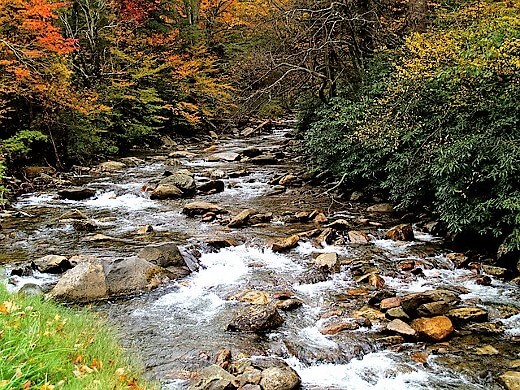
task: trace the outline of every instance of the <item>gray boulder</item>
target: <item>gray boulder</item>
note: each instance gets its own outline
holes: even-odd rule
[[[64,274],[50,293],[50,296],[58,300],[77,302],[85,302],[92,301],[108,297],[108,288],[103,266],[100,261],[94,260],[80,263],[73,268],[69,270]]]
[[[150,245],[145,247],[139,252],[138,257],[139,258],[161,267],[180,266],[184,266],[186,265],[183,257],[177,245],[173,243],[165,243],[161,244],[155,245]]]

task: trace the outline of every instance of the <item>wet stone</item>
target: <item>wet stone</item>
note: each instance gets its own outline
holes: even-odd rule
[[[428,340],[436,341],[436,342],[444,340],[452,334],[454,330],[453,326],[449,318],[444,316],[436,316],[438,317],[426,318],[419,318],[412,321],[411,326],[420,336]]]
[[[394,333],[400,335],[404,337],[413,337],[416,335],[416,331],[413,328],[403,321],[399,319],[394,319],[388,324],[387,325],[387,330],[392,333]]]
[[[284,321],[274,306],[268,305],[252,305],[241,309],[236,313],[232,321],[227,327],[227,331],[265,332],[272,330],[282,325]]]
[[[450,310],[447,315],[451,320],[458,324],[462,323],[475,322],[483,322],[487,321],[488,317],[488,313],[486,310],[476,307],[467,307],[463,308],[459,308]]]

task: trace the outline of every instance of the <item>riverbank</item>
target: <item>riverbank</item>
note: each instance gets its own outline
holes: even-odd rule
[[[98,315],[86,309],[65,308],[40,296],[31,297],[18,294],[9,294],[4,286],[0,286],[0,389],[46,389],[153,389],[152,385],[140,379],[140,373],[131,362],[124,351],[117,342],[117,336]]]

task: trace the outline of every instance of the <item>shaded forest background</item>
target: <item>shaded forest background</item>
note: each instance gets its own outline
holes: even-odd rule
[[[348,188],[382,194],[404,210],[426,210],[437,215],[450,233],[475,232],[501,243],[508,251],[520,249],[520,97],[520,1],[462,0],[193,0],[74,0],[66,2],[47,0],[0,0],[0,176],[8,175],[29,164],[47,164],[63,169],[111,155],[125,154],[135,145],[157,145],[162,135],[184,136],[210,130],[222,131],[230,121],[250,116],[276,117],[297,106],[299,130],[315,170],[329,170]]]

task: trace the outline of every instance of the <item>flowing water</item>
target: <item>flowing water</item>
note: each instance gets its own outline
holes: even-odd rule
[[[270,355],[282,357],[301,375],[304,389],[501,389],[497,377],[519,356],[520,322],[519,289],[513,285],[493,278],[490,286],[479,285],[471,270],[456,269],[446,257],[448,252],[441,239],[419,231],[415,232],[416,241],[404,243],[384,239],[384,228],[394,223],[390,218],[366,213],[366,205],[332,202],[322,188],[305,185],[289,188],[283,193],[273,193],[272,179],[288,172],[302,173],[301,159],[290,146],[295,142],[284,136],[288,128],[246,139],[227,139],[216,142],[219,152],[240,152],[251,146],[286,154],[279,164],[260,166],[237,162],[207,162],[206,158],[211,152],[201,152],[209,144],[195,143],[184,148],[194,154],[177,158],[179,166],[168,166],[167,151],[146,157],[134,166],[112,174],[95,172],[75,176],[74,180],[97,190],[96,197],[83,201],[69,201],[58,198],[53,190],[27,194],[19,198],[13,211],[3,215],[1,262],[27,261],[49,254],[74,255],[81,254],[110,259],[132,256],[146,244],[174,241],[182,248],[198,247],[202,253],[199,271],[149,292],[100,303],[97,309],[106,314],[119,331],[123,344],[142,360],[148,376],[159,381],[168,389],[185,388],[193,372],[212,363],[215,353],[224,346],[236,355]],[[460,332],[449,342],[433,345],[424,342],[387,345],[378,322],[332,335],[323,335],[319,330],[338,319],[339,312],[350,313],[367,304],[367,296],[352,297],[345,293],[359,287],[352,265],[359,262],[380,272],[388,287],[401,295],[445,286],[460,292],[463,300],[487,309],[492,321],[500,320],[506,329],[503,334],[491,336]],[[219,203],[233,215],[246,208],[273,213],[272,223],[232,230],[217,222],[205,223],[181,214],[182,206],[191,200],[152,201],[143,187],[158,180],[166,170],[190,169],[199,183],[217,169],[227,174],[245,169],[248,173],[238,178],[225,178],[226,191],[212,195],[198,195],[196,199]],[[288,217],[296,212],[322,209],[330,219],[340,217],[354,222],[359,217],[366,217],[373,222],[371,246],[358,246],[340,242],[335,245],[320,245],[303,239],[296,248],[284,254],[271,252],[269,245],[273,238],[314,229],[313,222],[299,222]],[[290,291],[305,303],[301,308],[283,313],[285,323],[277,330],[261,335],[226,331],[235,311],[244,305],[234,297],[247,289],[269,292]],[[313,255],[335,251],[344,261],[340,272],[325,275],[316,271]],[[76,231],[71,223],[60,217],[72,209],[80,210],[95,222],[99,229],[94,233]],[[47,284],[57,281],[55,277],[35,272],[31,277],[11,277],[13,290],[27,282]],[[203,243],[213,237],[236,238],[241,245],[214,251]],[[417,275],[399,272],[395,264],[410,259],[422,262],[424,273]],[[98,232],[121,240],[101,242],[90,240]],[[499,354],[478,354],[478,348],[490,344]],[[139,235],[136,231],[146,225],[153,225],[154,235]],[[429,352],[424,360],[418,361],[413,354]]]

